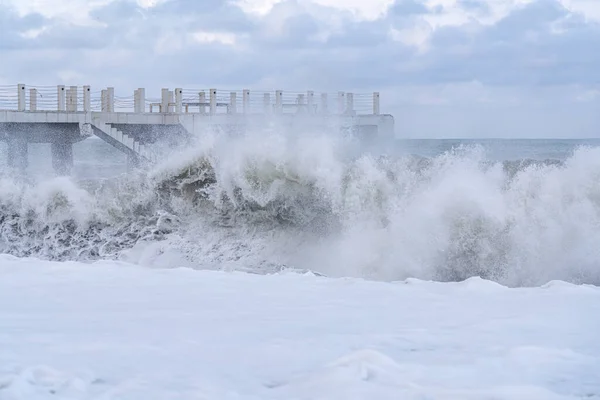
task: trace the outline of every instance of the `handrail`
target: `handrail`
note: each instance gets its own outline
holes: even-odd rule
[[[189,89],[177,88],[173,90],[165,88],[161,89],[160,97],[147,97],[145,88],[136,89],[132,96],[115,95],[115,90],[111,87],[97,91],[92,91],[90,85],[78,86],[28,86],[24,84],[0,85],[0,110],[9,110],[27,112],[47,111],[70,112],[119,112],[152,113],[157,109],[161,113],[196,113],[212,115],[217,114],[257,114],[298,113],[303,112],[333,115],[376,115],[380,113],[380,92],[366,93],[339,92],[333,93],[308,91],[304,92],[279,90],[269,91],[247,90]]]

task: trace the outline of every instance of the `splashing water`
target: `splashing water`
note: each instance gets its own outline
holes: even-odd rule
[[[356,153],[356,142],[348,138],[314,134],[292,136],[273,132],[243,136],[205,135],[200,144],[178,154],[149,172],[139,172],[86,187],[62,177],[37,183],[26,183],[6,175],[0,178],[0,251],[16,255],[56,259],[91,260],[101,258],[120,258],[156,266],[234,269],[263,273],[285,268],[307,269],[334,276],[358,276],[370,279],[397,280],[409,277],[447,281],[479,276],[512,286],[541,284],[553,279],[599,284],[600,276],[600,148],[581,147],[566,161],[489,162],[480,146],[461,147],[432,158]]]

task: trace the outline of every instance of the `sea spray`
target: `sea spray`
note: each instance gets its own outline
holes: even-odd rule
[[[554,279],[599,284],[600,280],[600,148],[580,148],[564,162],[555,160],[491,162],[480,146],[459,147],[436,157],[427,158],[408,155],[356,153],[356,143],[347,138],[315,133],[292,136],[274,131],[264,134],[249,134],[235,137],[208,135],[198,144],[169,158],[149,171],[141,171],[84,188],[64,177],[38,183],[21,183],[5,175],[0,182],[0,251],[17,255],[63,260],[72,259],[122,258],[151,266],[229,269],[266,273],[288,268],[311,270],[334,276],[358,276],[370,279],[395,280],[411,277],[447,281],[479,276],[509,285],[538,285]]]

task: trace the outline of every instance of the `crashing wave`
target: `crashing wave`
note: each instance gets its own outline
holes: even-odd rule
[[[567,160],[489,162],[478,146],[455,149],[434,158],[392,155],[377,157],[365,154],[353,158],[343,157],[340,143],[329,137],[309,136],[291,139],[275,134],[267,138],[244,137],[206,140],[204,144],[151,170],[100,182],[75,183],[64,177],[38,183],[20,182],[6,175],[0,179],[0,252],[58,260],[132,257],[145,243],[156,261],[166,253],[179,255],[176,262],[167,257],[168,263],[182,263],[199,268],[235,269],[261,273],[275,272],[288,268],[337,276],[353,275],[373,279],[395,280],[410,277],[451,281],[477,276],[509,285],[533,285],[556,279],[600,284],[600,148],[580,148]]]

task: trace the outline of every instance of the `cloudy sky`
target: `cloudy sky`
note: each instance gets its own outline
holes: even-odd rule
[[[1,84],[27,83],[32,85],[89,84],[96,89],[113,85],[118,95],[129,95],[135,87],[146,87],[148,93],[158,96],[161,87],[286,90],[382,92],[382,110],[395,115],[398,136],[409,137],[587,137],[600,135],[600,0],[197,0],[0,0],[0,56],[2,60]]]

